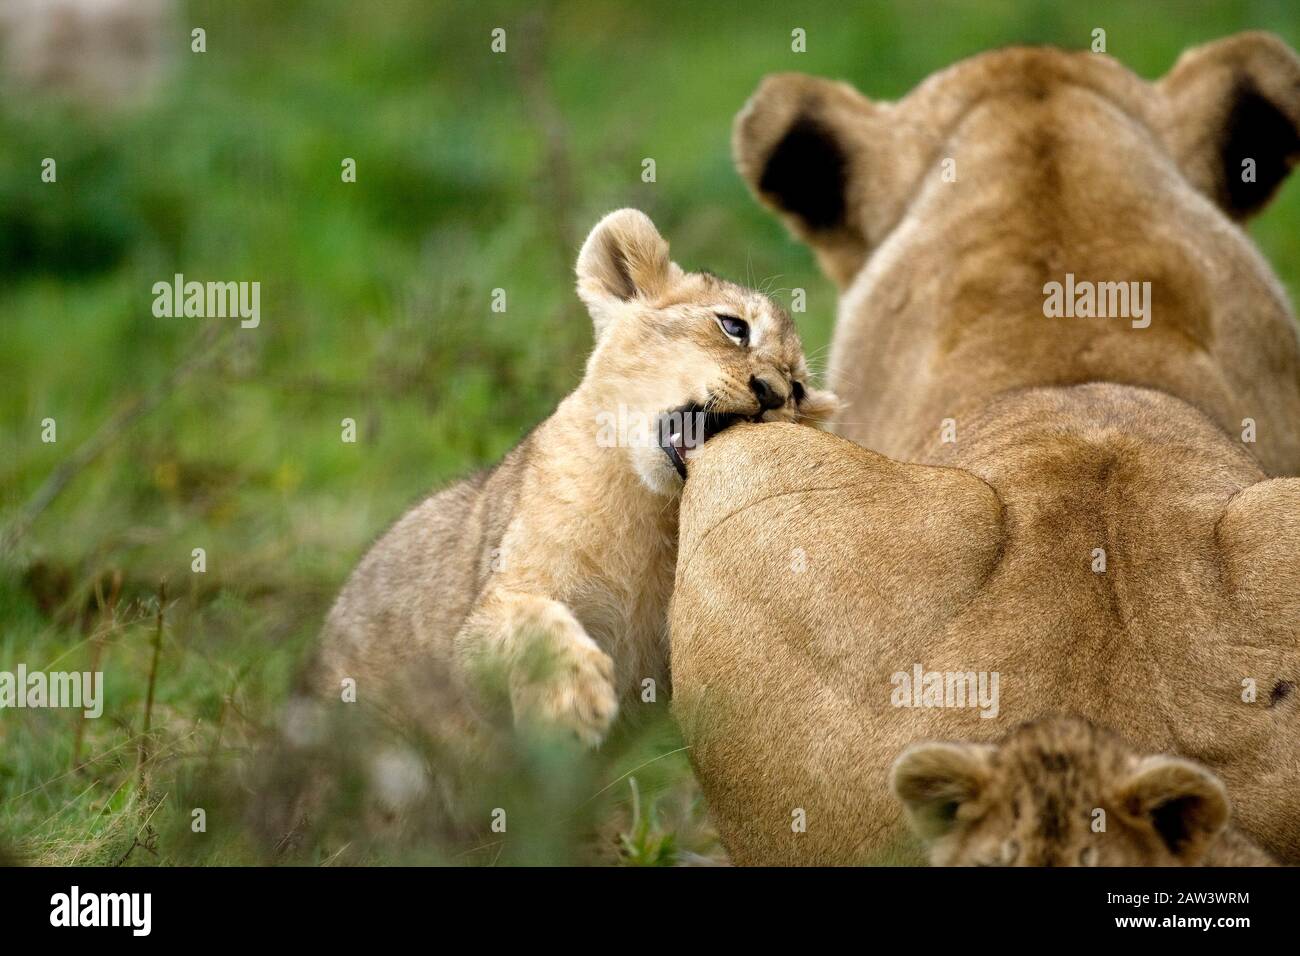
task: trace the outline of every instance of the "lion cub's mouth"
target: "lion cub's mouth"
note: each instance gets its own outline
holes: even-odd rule
[[[758,421],[756,417],[713,410],[706,411],[697,403],[688,403],[680,407],[661,414],[657,423],[657,436],[659,445],[683,480],[687,477],[686,462],[712,437],[739,421]]]

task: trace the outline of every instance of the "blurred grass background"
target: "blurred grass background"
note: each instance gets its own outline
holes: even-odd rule
[[[63,710],[0,711],[0,857],[47,863],[234,863],[269,859],[245,826],[238,769],[268,730],[337,587],[371,540],[427,489],[495,461],[576,384],[590,339],[589,321],[572,293],[571,264],[584,232],[608,209],[637,205],[657,221],[682,265],[809,295],[799,322],[810,354],[828,343],[835,296],[805,250],[749,198],[729,159],[730,119],[765,73],[793,69],[850,80],[871,97],[897,98],[933,71],[979,51],[1020,42],[1086,48],[1094,26],[1106,29],[1108,51],[1146,78],[1161,76],[1184,48],[1247,28],[1271,29],[1300,46],[1300,15],[1285,0],[1171,4],[1010,2],[952,3],[497,3],[198,0],[177,6],[162,25],[161,84],[139,102],[113,104],[8,81],[0,107],[0,526],[11,527],[54,470],[134,400],[148,403],[33,521],[0,563],[0,669],[103,669],[108,687],[104,718],[89,722]],[[662,713],[565,775],[592,792],[587,830],[608,831],[594,854],[577,829],[485,841],[488,852],[459,857],[411,846],[360,851],[309,845],[299,859],[318,862],[672,862],[689,853],[715,854],[679,738]],[[261,282],[261,327],[243,331],[235,320],[154,318],[151,285],[180,271],[189,279]],[[1300,276],[1300,188],[1291,183],[1251,231],[1290,288]],[[540,821],[550,800],[569,808],[584,795],[543,783],[527,792]],[[170,586],[157,665],[152,667],[159,581]],[[207,833],[190,830],[192,807],[209,809]],[[206,29],[207,52],[190,52],[191,28]],[[790,52],[793,28],[807,30],[807,53]],[[40,181],[43,158],[57,159],[57,183]],[[490,52],[490,32],[507,30],[507,53]],[[357,421],[357,443],[340,441],[342,419]],[[507,290],[507,312],[490,311],[492,289]],[[44,418],[57,420],[57,443],[40,441]],[[191,550],[206,549],[207,572],[191,572]],[[206,360],[177,380],[175,370],[201,350]],[[157,683],[146,739],[145,712],[151,670]],[[343,158],[356,159],[356,183],[341,182]],[[656,160],[657,182],[640,181],[645,157]]]

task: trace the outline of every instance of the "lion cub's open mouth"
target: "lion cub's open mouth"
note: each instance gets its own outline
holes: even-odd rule
[[[757,417],[717,411],[706,411],[696,403],[688,403],[680,407],[661,414],[657,422],[657,435],[659,447],[663,450],[684,482],[687,476],[686,462],[710,438],[739,421],[759,421]]]

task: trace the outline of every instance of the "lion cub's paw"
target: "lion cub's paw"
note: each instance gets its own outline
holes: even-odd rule
[[[546,620],[531,622],[523,655],[511,674],[511,700],[516,726],[537,725],[557,727],[572,731],[584,744],[595,747],[603,740],[618,711],[612,659],[602,651],[567,610],[546,616]]]

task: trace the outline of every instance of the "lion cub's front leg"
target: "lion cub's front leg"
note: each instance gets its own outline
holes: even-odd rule
[[[464,665],[481,674],[494,668],[506,677],[516,726],[534,722],[571,729],[586,745],[599,745],[618,711],[612,659],[603,652],[566,605],[550,598],[534,594],[497,589],[489,592],[456,637],[456,654]]]

